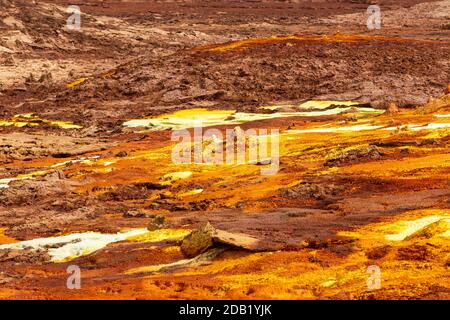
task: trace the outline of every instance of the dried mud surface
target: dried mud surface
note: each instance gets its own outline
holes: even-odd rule
[[[67,0],[44,1],[0,0],[0,229],[0,299],[436,299],[450,299],[450,64],[449,1],[378,1],[383,11],[383,29],[369,32],[365,26],[367,1],[146,1],[87,1],[80,5],[83,14],[80,32],[65,29]],[[243,129],[280,129],[280,169],[275,175],[261,176],[262,162],[231,165],[173,164],[171,129],[155,126],[126,126],[127,121],[159,120],[177,115],[189,123],[189,117],[232,113],[212,126],[222,132],[235,127],[236,111],[249,118],[238,125]],[[184,235],[208,222],[219,230],[251,236],[259,240],[254,252],[234,247],[214,249],[188,260],[180,249]],[[318,107],[298,115],[282,116],[311,100],[335,100],[325,111]],[[382,273],[382,288],[372,291],[367,285],[367,266],[378,265]],[[82,289],[68,290],[66,283],[70,264],[82,269]],[[370,113],[354,107],[341,112],[339,101],[356,101]],[[51,241],[74,235],[63,243]]]

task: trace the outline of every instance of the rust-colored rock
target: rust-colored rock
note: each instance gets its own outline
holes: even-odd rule
[[[187,257],[194,257],[206,251],[214,245],[214,239],[213,241],[215,230],[210,223],[207,223],[195,230],[190,234],[184,238],[181,246],[181,250],[183,254]]]
[[[221,246],[229,246],[257,252],[259,249],[258,245],[259,241],[258,239],[242,234],[232,233],[225,231],[216,229],[208,222],[184,238],[181,247],[182,253],[187,257],[194,257],[206,251],[210,248],[216,245]]]
[[[393,115],[398,113],[399,112],[399,108],[398,107],[395,103],[391,102],[388,107],[386,113],[387,114]]]

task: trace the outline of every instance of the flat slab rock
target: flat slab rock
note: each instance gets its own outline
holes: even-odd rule
[[[96,152],[116,145],[112,142],[103,142],[95,138],[87,138],[73,137],[61,135],[41,134],[32,134],[15,132],[17,133],[0,134],[0,159],[4,157],[17,160],[30,159],[38,157],[43,157],[52,156],[56,158],[66,158],[81,155],[92,152]]]
[[[260,241],[253,237],[244,234],[234,233],[216,229],[208,222],[207,222],[184,238],[181,246],[181,250],[184,255],[189,258],[194,257],[202,253],[215,246],[229,246],[252,251],[264,251],[263,246],[260,246]]]

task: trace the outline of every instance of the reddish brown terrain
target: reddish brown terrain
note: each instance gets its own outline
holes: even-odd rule
[[[450,299],[450,1],[440,1],[306,1],[64,1],[0,0],[0,299]],[[273,175],[260,174],[275,161],[261,158],[233,164],[175,163],[172,153],[176,144],[170,137],[177,128],[195,133],[196,121],[202,121],[219,134],[233,128],[279,130],[279,170]],[[381,7],[382,28],[370,31],[366,26],[368,5],[375,3]],[[66,25],[68,5],[78,5],[81,10],[81,29],[69,30]],[[71,265],[81,269],[81,288],[72,290],[66,285]],[[370,287],[370,269],[375,266],[380,272],[380,287]],[[209,147],[205,141],[199,147],[203,152]]]

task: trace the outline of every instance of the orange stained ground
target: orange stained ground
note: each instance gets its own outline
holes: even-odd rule
[[[402,213],[379,217],[354,228],[339,228],[332,231],[351,240],[352,244],[346,254],[323,248],[306,248],[299,250],[252,253],[233,249],[200,263],[185,260],[176,244],[149,243],[143,238],[137,242],[127,241],[112,244],[90,255],[71,262],[91,266],[83,270],[83,290],[67,290],[64,285],[67,263],[56,263],[15,266],[15,272],[24,272],[41,276],[31,283],[25,277],[13,286],[3,286],[0,290],[0,298],[67,298],[128,299],[132,298],[163,299],[199,298],[214,299],[305,299],[332,298],[336,299],[449,298],[450,277],[449,268],[449,202],[435,202],[432,207],[421,210],[408,210],[407,202]],[[423,125],[431,123],[446,123],[449,118],[439,118],[432,114],[418,114],[410,110],[402,110],[398,115],[362,116],[355,122],[337,119],[305,124],[304,119],[289,118],[289,126],[280,127],[280,172],[271,176],[260,176],[261,165],[250,164],[238,165],[174,164],[170,158],[174,141],[155,142],[159,132],[149,132],[146,139],[138,142],[121,142],[112,149],[90,154],[85,157],[100,156],[91,162],[73,164],[59,168],[72,180],[80,185],[73,191],[83,194],[99,195],[123,186],[144,182],[163,182],[168,175],[176,176],[164,191],[174,196],[178,204],[187,205],[194,201],[213,200],[211,211],[239,208],[242,203],[242,215],[257,213],[262,215],[268,210],[316,204],[313,200],[303,201],[281,198],[280,189],[292,187],[307,178],[335,178],[343,176],[368,180],[362,185],[357,180],[342,192],[347,195],[357,194],[361,202],[350,204],[356,206],[377,201],[369,192],[363,193],[365,187],[376,184],[394,182],[398,184],[398,202],[406,192],[427,192],[434,189],[447,189],[450,178],[450,153],[447,143],[382,148],[383,156],[379,159],[356,162],[334,167],[327,167],[322,164],[332,155],[378,142],[398,141],[403,142],[446,139],[450,133],[450,128],[414,130],[401,127],[408,124]],[[368,265],[378,265],[382,271],[382,289],[372,290],[367,287]],[[53,159],[24,162],[15,162],[11,166],[41,169],[59,162]],[[312,129],[352,127],[356,125],[373,129],[323,132],[301,132]],[[102,217],[104,223],[119,224],[123,220],[117,214]],[[68,229],[68,233],[90,231],[90,224],[80,224]],[[387,212],[391,200],[380,187],[379,197]],[[160,271],[145,273],[134,273],[129,270],[151,266],[151,270],[161,267]],[[5,230],[0,228],[0,245],[16,241],[5,235]],[[145,227],[147,220],[132,220],[126,227]],[[149,206],[159,194],[152,194],[141,203]],[[111,156],[122,150],[129,150],[128,155],[122,158]],[[341,36],[335,36],[340,41],[354,41]],[[174,263],[182,266],[164,271]],[[162,210],[153,213],[168,214],[167,210]],[[434,228],[429,227],[433,223],[440,223]]]
[[[379,36],[359,35],[349,35],[337,33],[333,35],[309,36],[310,35],[274,36],[267,38],[256,38],[231,42],[227,44],[202,46],[193,50],[204,51],[213,51],[220,52],[242,48],[254,45],[272,43],[294,41],[313,41],[336,42],[348,42],[371,41],[401,42],[439,43],[447,43],[444,41],[436,41],[423,39],[423,40],[403,38]]]

